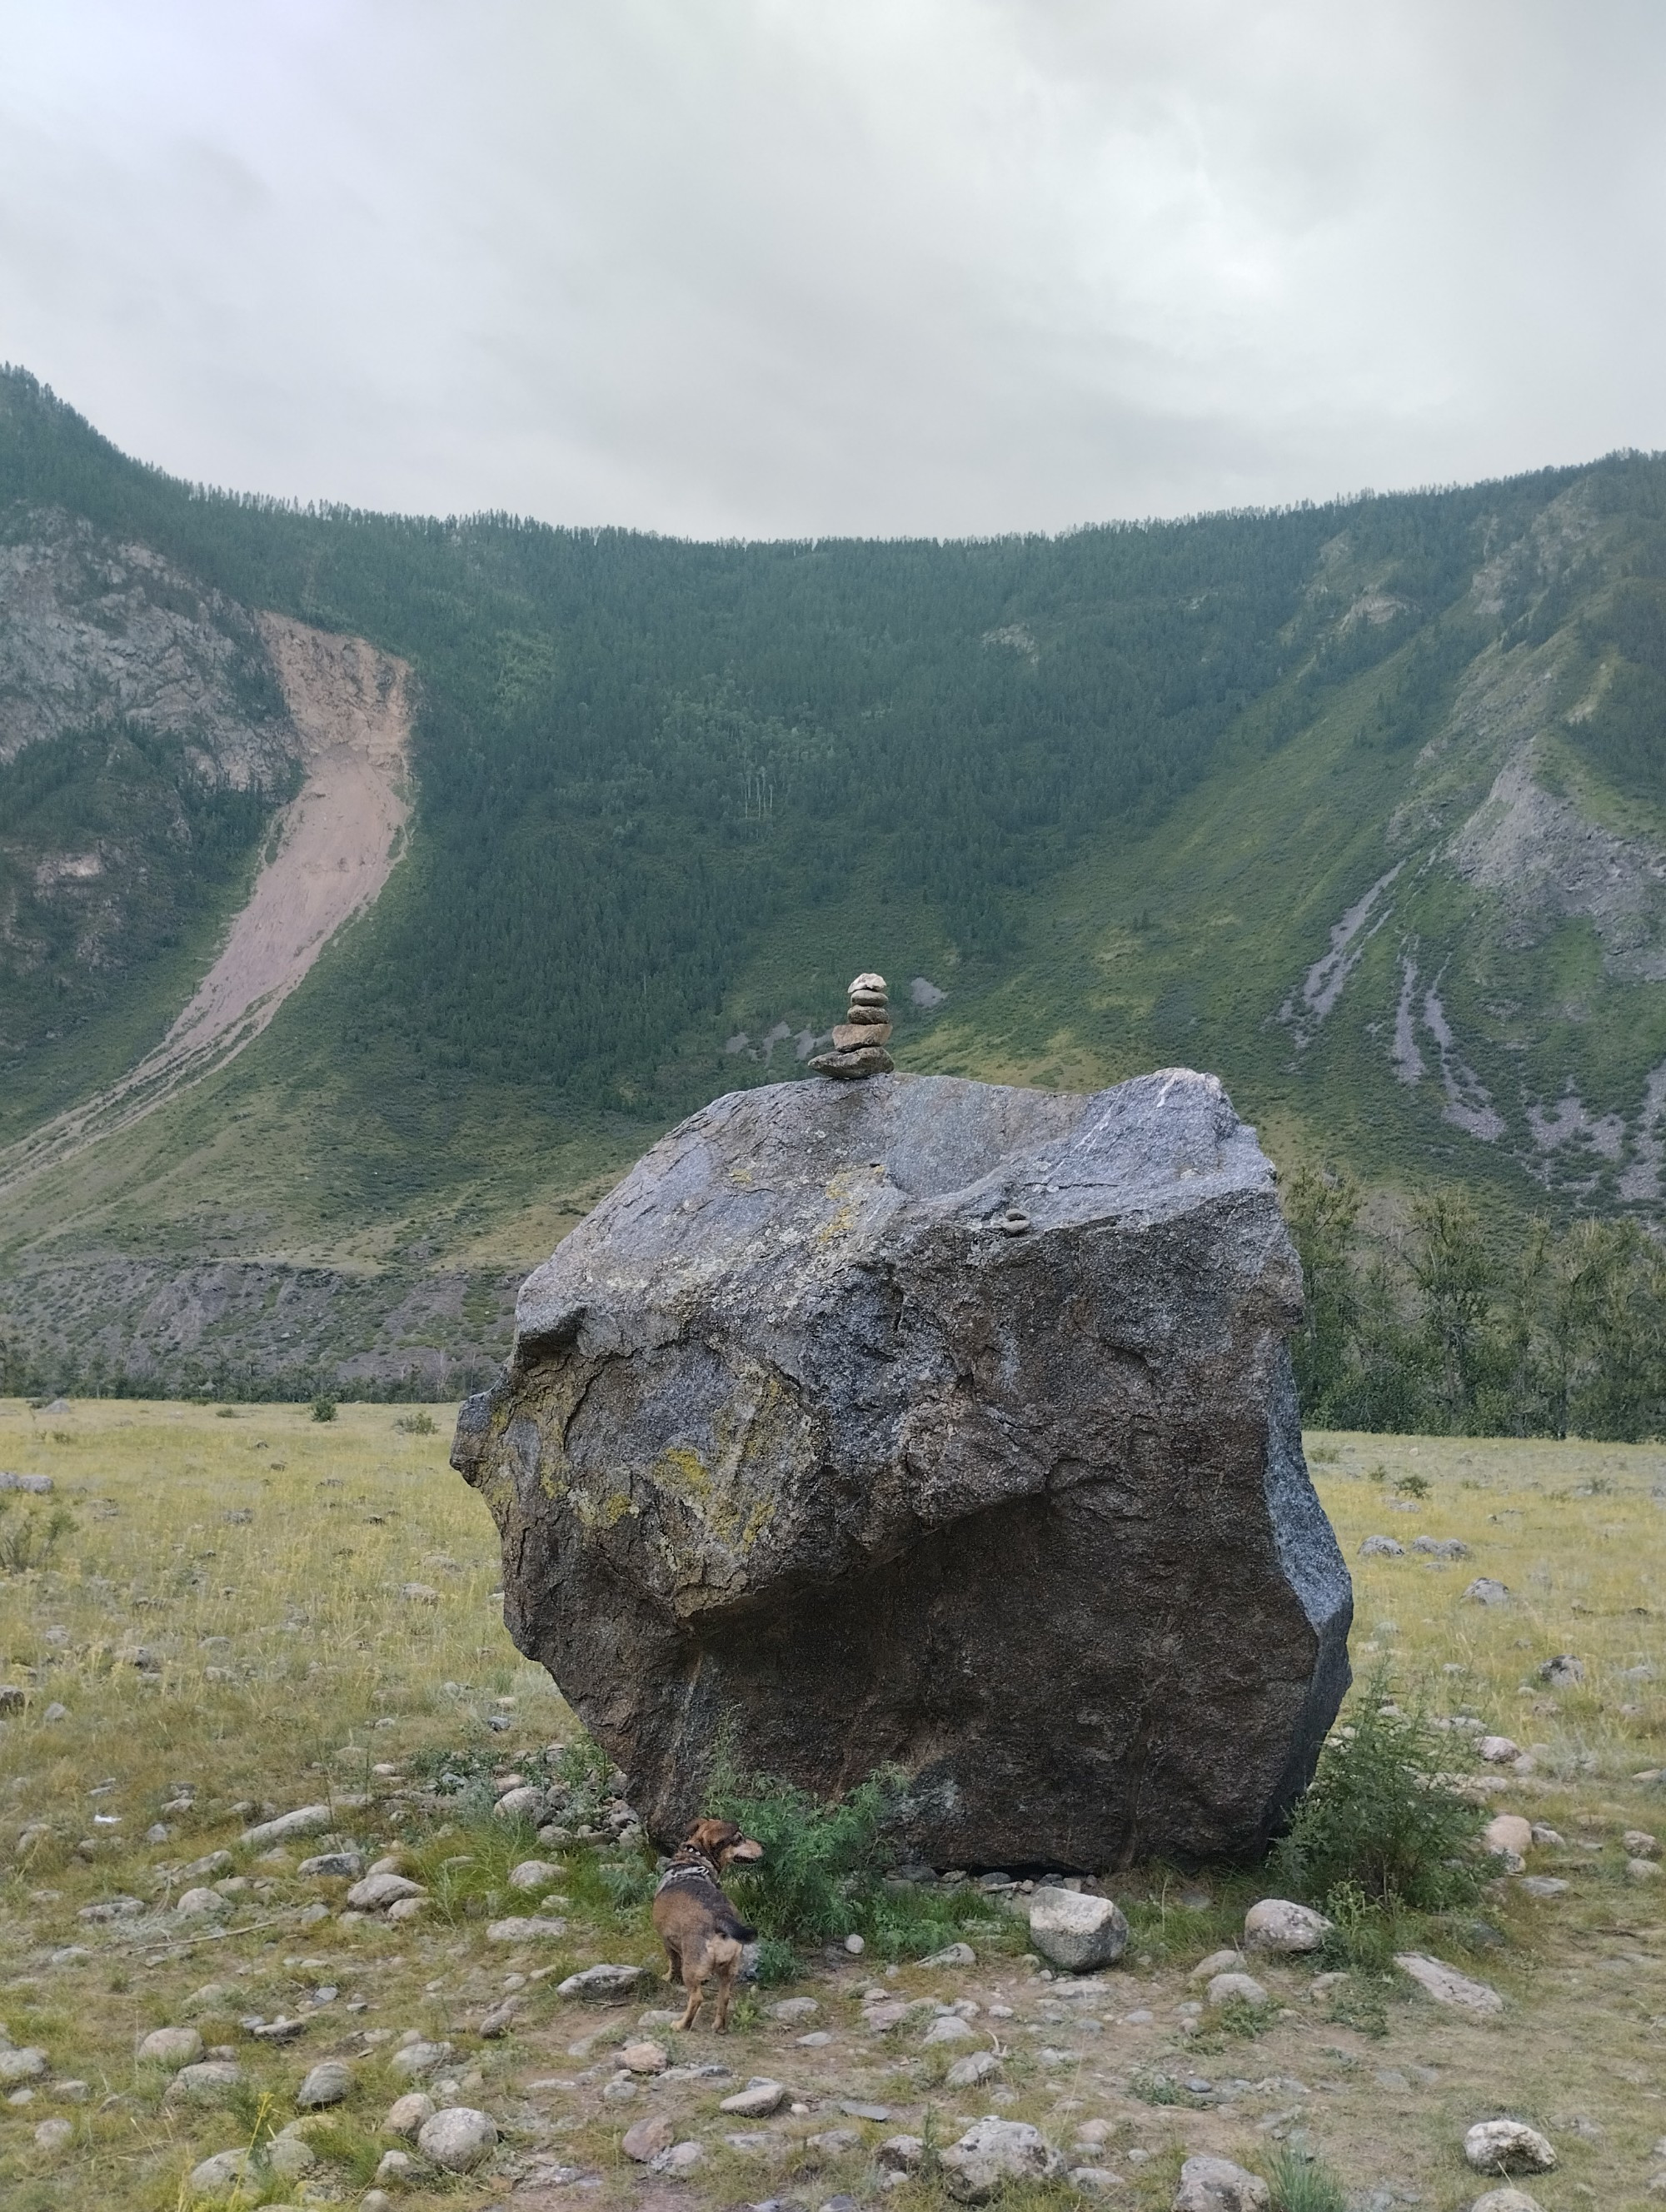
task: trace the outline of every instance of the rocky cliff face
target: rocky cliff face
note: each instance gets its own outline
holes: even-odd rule
[[[0,764],[12,761],[27,746],[87,726],[125,720],[185,743],[200,774],[238,787],[280,782],[300,750],[264,641],[250,612],[193,580],[144,544],[122,543],[82,520],[50,509],[11,514],[0,550]]]
[[[1108,1865],[1140,1853],[1211,1857],[1258,1850],[1309,1772],[1346,1684],[1349,1581],[1304,1468],[1285,1339],[1299,1315],[1299,1277],[1262,1155],[1213,1079],[1174,1070],[1087,1097],[905,1076],[774,1086],[721,1099],[666,1138],[522,1288],[509,1374],[460,1418],[453,1462],[490,1504],[503,1541],[507,1622],[629,1772],[635,1799],[665,1841],[695,1812],[716,1756],[830,1792],[890,1762],[910,1775],[910,1842],[938,1863]]]

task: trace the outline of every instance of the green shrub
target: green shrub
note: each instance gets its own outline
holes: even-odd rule
[[[20,1572],[44,1567],[50,1562],[63,1538],[76,1530],[78,1525],[68,1508],[59,1504],[48,1510],[32,1508],[13,1517],[10,1510],[12,1500],[9,1494],[0,1492],[0,1572]]]
[[[856,1931],[860,1917],[858,1899],[877,1885],[891,1855],[883,1836],[884,1825],[901,1791],[901,1776],[879,1772],[837,1797],[822,1800],[778,1778],[719,1778],[709,1797],[715,1814],[734,1821],[763,1846],[763,1860],[753,1869],[732,1869],[727,1881],[738,1908],[772,1938],[798,1945],[824,1942]]]
[[[1412,1931],[1405,1927],[1398,1894],[1379,1899],[1370,1897],[1358,1881],[1348,1880],[1336,1885],[1325,1894],[1322,1909],[1333,1924],[1322,1940],[1319,1957],[1323,1966],[1368,1974],[1391,1973],[1395,1953],[1412,1948]]]
[[[1353,1884],[1376,1909],[1440,1911],[1476,1895],[1484,1871],[1473,1846],[1484,1817],[1439,1778],[1454,1753],[1452,1741],[1432,1729],[1421,1713],[1389,1710],[1389,1677],[1380,1671],[1363,1690],[1348,1723],[1333,1734],[1322,1751],[1315,1777],[1274,1857],[1280,1877],[1292,1894],[1317,1904]]]
[[[424,1410],[397,1419],[393,1425],[397,1432],[415,1436],[429,1436],[436,1433],[436,1425],[432,1417]]]
[[[1347,2212],[1348,2196],[1346,2187],[1325,2160],[1316,2154],[1282,2145],[1270,2160],[1266,2176],[1271,2188],[1273,2212]]]
[[[775,1986],[793,1980],[799,1972],[798,1954],[791,1943],[773,1936],[761,1938],[757,1949],[756,1973],[757,1983],[763,1986]]]
[[[325,1423],[334,1421],[337,1415],[337,1403],[333,1397],[321,1394],[313,1400],[311,1405],[311,1416],[315,1422]]]

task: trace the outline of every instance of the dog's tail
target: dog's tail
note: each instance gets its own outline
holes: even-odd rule
[[[731,1909],[719,1920],[720,1933],[744,1943],[749,1943],[758,1940],[758,1930],[741,1920]]]

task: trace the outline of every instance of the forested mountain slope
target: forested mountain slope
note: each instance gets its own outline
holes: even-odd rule
[[[879,966],[900,988],[899,1064],[1077,1085],[1177,1060],[1218,1069],[1281,1159],[1333,1161],[1390,1194],[1444,1178],[1475,1188],[1493,1209],[1658,1212],[1666,1117],[1666,464],[1637,455],[1461,489],[991,543],[698,544],[487,517],[446,523],[294,508],[192,490],[124,458],[27,377],[0,381],[0,1137],[12,1143],[140,1060],[188,1001],[254,875],[299,757],[257,616],[367,639],[412,669],[410,844],[372,911],[339,936],[257,1043],[147,1121],[7,1197],[0,1242],[13,1359],[246,1375],[453,1381],[497,1338],[508,1285],[659,1127],[721,1089],[793,1074],[857,967]]]

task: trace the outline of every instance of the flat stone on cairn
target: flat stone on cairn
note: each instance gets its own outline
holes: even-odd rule
[[[835,1026],[832,1034],[834,1050],[812,1058],[808,1066],[814,1071],[844,1081],[892,1072],[894,1064],[885,1048],[891,1035],[886,979],[869,970],[857,975],[848,988],[848,1006],[845,1023]]]

